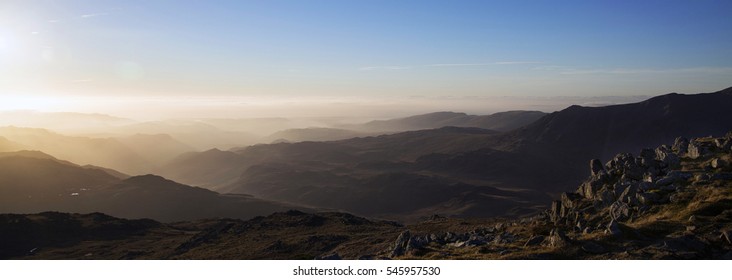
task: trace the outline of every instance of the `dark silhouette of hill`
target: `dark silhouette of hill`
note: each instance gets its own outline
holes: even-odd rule
[[[451,112],[439,112],[394,119],[373,121],[361,124],[343,125],[335,125],[335,127],[319,127],[297,128],[279,131],[264,138],[261,142],[268,143],[315,141],[336,141],[360,137],[377,136],[377,135],[419,130],[434,129],[445,127],[472,127],[500,131],[508,131],[528,124],[547,114],[539,111],[509,111],[480,116]]]
[[[56,159],[40,152],[0,153],[0,213],[32,213],[46,211],[58,211],[83,213],[102,212],[125,218],[150,218],[162,221],[173,221],[220,217],[245,218],[291,209],[304,209],[304,208],[270,202],[244,195],[224,195],[205,189],[181,184],[153,175],[136,176],[124,179],[111,175],[109,171],[93,167],[89,168]]]
[[[554,160],[555,164],[561,165],[563,169],[572,170],[569,174],[572,183],[578,182],[584,177],[583,169],[585,158],[598,158],[604,160],[619,152],[673,143],[675,137],[682,136],[690,138],[713,135],[720,136],[732,129],[732,110],[727,109],[732,106],[732,87],[715,93],[685,94],[673,93],[659,96],[637,103],[597,107],[572,106],[558,112],[554,112],[523,128],[502,135],[490,143],[495,147],[522,154],[541,155]],[[549,185],[552,190],[561,187]]]
[[[577,154],[584,158],[597,158],[606,159],[622,151],[633,150],[673,142],[676,136],[693,137],[724,134],[732,128],[732,87],[718,92],[691,95],[674,93],[659,96],[637,103],[598,107],[584,107],[575,105],[561,111],[550,114],[519,130],[506,134],[507,138],[521,142],[514,149],[537,154],[541,149],[550,148],[566,154]]]
[[[393,132],[439,128],[447,126],[464,127],[474,127],[500,131],[508,131],[529,124],[546,115],[546,113],[535,111],[509,111],[486,115],[477,116],[463,113],[449,112],[438,112],[395,119],[374,121],[353,127],[354,130],[377,132]]]

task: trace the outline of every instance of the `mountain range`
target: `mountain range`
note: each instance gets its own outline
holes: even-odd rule
[[[402,219],[433,213],[464,216],[524,215],[549,202],[549,198],[578,183],[587,175],[586,164],[588,158],[608,159],[615,152],[671,143],[676,136],[720,135],[729,130],[732,119],[732,88],[717,92],[688,95],[672,93],[637,103],[599,107],[574,106],[544,116],[532,123],[510,131],[502,132],[477,128],[447,127],[327,142],[280,143],[239,148],[228,151],[215,151],[187,154],[162,169],[161,173],[175,180],[198,185],[225,193],[245,193],[272,200],[318,207],[336,208],[362,215]],[[453,114],[437,113],[433,117]],[[206,182],[211,176],[217,179]]]

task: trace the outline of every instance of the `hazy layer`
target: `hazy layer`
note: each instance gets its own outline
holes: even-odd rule
[[[488,97],[474,97],[452,96],[428,97],[421,96],[384,98],[329,97],[298,98],[294,97],[236,97],[226,96],[210,97],[188,96],[132,97],[96,97],[84,96],[70,97],[24,96],[12,95],[3,97],[7,102],[0,103],[0,111],[13,111],[24,110],[48,112],[74,112],[92,114],[105,114],[138,121],[155,121],[173,119],[232,118],[262,118],[327,119],[350,122],[358,122],[376,119],[385,119],[439,111],[450,111],[481,115],[510,110],[533,110],[547,112],[557,111],[572,105],[595,106],[636,102],[647,98],[647,96],[596,96],[590,97],[568,96],[546,97],[518,97],[510,96]],[[27,121],[23,119],[2,119],[5,125]]]

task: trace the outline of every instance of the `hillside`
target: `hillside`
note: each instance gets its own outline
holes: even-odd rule
[[[33,213],[47,211],[75,212],[80,213],[101,212],[124,218],[150,218],[162,221],[174,221],[221,217],[236,218],[247,218],[290,209],[305,209],[305,208],[271,202],[244,195],[224,195],[205,189],[180,184],[155,175],[145,175],[126,178],[115,171],[96,167],[82,167],[39,152],[0,153],[0,213]]]

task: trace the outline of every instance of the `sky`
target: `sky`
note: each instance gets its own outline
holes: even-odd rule
[[[1,0],[0,5],[0,95],[4,100],[0,110],[70,108],[90,111],[108,109],[122,100],[127,104],[189,100],[194,103],[254,104],[278,102],[351,102],[389,100],[392,104],[408,100],[462,100],[453,104],[475,105],[475,100],[515,99],[565,97],[582,98],[653,95],[675,92],[697,93],[721,90],[732,85],[732,1],[541,1],[503,1],[357,0],[181,1],[73,1]]]

